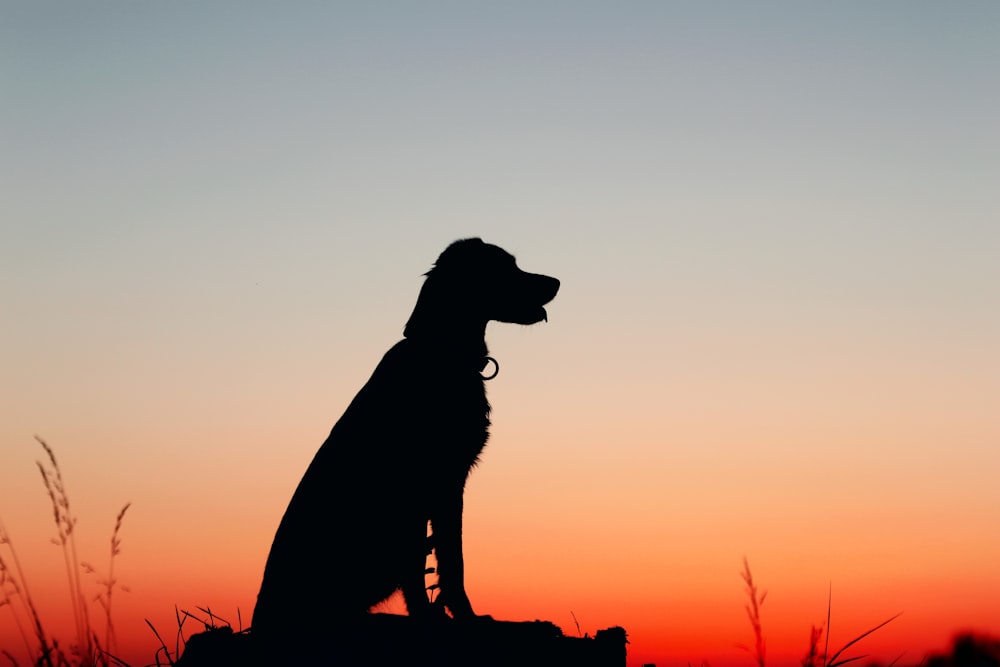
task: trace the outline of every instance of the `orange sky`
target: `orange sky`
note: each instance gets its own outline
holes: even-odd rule
[[[468,587],[476,610],[503,619],[548,619],[571,633],[621,625],[630,633],[629,665],[746,665],[751,634],[739,572],[745,555],[767,597],[762,616],[773,665],[802,657],[811,625],[823,622],[832,585],[833,646],[902,611],[858,650],[912,664],[961,629],[1000,632],[1000,454],[1000,226],[996,225],[1000,104],[1000,8],[987,3],[964,8],[884,4],[566,3],[300,5],[220,2],[195,10],[184,3],[88,3],[87,8],[29,3],[6,8],[0,26],[0,170],[6,190],[0,206],[0,510],[46,627],[70,643],[65,568],[35,459],[43,458],[35,433],[52,444],[66,477],[82,558],[105,572],[114,517],[130,501],[122,530],[113,610],[122,656],[135,666],[153,662],[156,642],[144,619],[172,639],[175,609],[208,608],[230,622],[249,618],[272,535],[296,483],[333,423],[403,328],[426,270],[449,242],[476,234],[515,253],[522,267],[563,281],[544,326],[491,325],[487,338],[502,371],[489,385],[495,428],[465,498]],[[9,608],[0,607],[0,648],[23,652]],[[85,593],[97,595],[96,576],[84,575]]]
[[[744,664],[745,654],[735,644],[751,642],[743,607],[746,601],[738,574],[744,553],[761,588],[769,591],[763,614],[770,654],[776,660],[801,657],[810,625],[823,622],[826,610],[827,585],[833,583],[833,644],[844,641],[902,610],[902,617],[864,642],[864,650],[887,660],[906,650],[915,663],[925,650],[944,647],[954,629],[998,627],[1000,579],[993,569],[998,549],[989,524],[996,517],[982,499],[989,471],[963,472],[968,484],[950,487],[948,498],[927,497],[920,487],[909,493],[893,476],[921,481],[919,461],[869,460],[862,468],[836,459],[833,443],[814,436],[815,457],[834,456],[809,479],[795,474],[799,464],[776,432],[772,443],[744,436],[747,452],[711,462],[697,453],[721,447],[731,429],[747,434],[760,417],[684,431],[681,417],[666,444],[583,420],[570,426],[546,422],[548,386],[538,386],[538,396],[520,399],[499,381],[491,389],[497,407],[495,434],[467,492],[466,550],[470,593],[479,611],[497,618],[553,620],[569,633],[575,632],[574,614],[584,632],[622,624],[630,632],[630,664]],[[298,474],[290,468],[276,480],[266,461],[294,450],[303,465],[311,454],[305,443],[282,453],[263,445],[281,439],[280,425],[254,434],[254,421],[234,407],[229,418],[244,449],[229,457],[209,451],[221,436],[211,431],[176,449],[184,426],[164,425],[163,433],[150,435],[145,453],[110,447],[110,462],[95,454],[104,442],[127,440],[131,426],[104,429],[99,422],[90,425],[100,438],[74,438],[57,447],[80,526],[80,556],[104,571],[114,514],[127,498],[133,501],[122,530],[123,552],[115,565],[120,581],[132,590],[115,594],[115,621],[123,654],[133,665],[149,663],[156,643],[144,619],[165,633],[174,633],[174,606],[196,612],[197,605],[237,625],[237,611],[248,619],[271,533]],[[4,518],[26,567],[33,594],[52,632],[64,632],[68,596],[59,548],[45,542],[52,534],[50,508],[31,461],[44,453],[30,440],[4,451]],[[553,348],[560,310],[553,304],[552,323],[537,334],[512,328],[497,339],[531,338],[531,345]],[[568,391],[574,380],[554,370],[539,375],[539,382]],[[289,438],[308,440],[305,419],[289,417]],[[519,342],[504,358],[505,378],[517,375]],[[871,428],[885,447],[908,430]],[[563,461],[556,445],[562,436],[574,455]],[[935,459],[939,477],[950,475],[946,458]],[[1,625],[6,647],[12,640],[11,624]],[[644,462],[642,465],[620,462],[624,452]]]

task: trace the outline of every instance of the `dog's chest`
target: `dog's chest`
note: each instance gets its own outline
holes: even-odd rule
[[[490,408],[482,379],[477,374],[443,373],[424,386],[419,399],[420,415],[414,415],[425,431],[425,435],[442,437],[454,447],[473,450],[476,455],[485,443],[488,434]]]
[[[364,432],[382,444],[374,446],[384,455],[392,456],[402,466],[412,465],[423,470],[443,468],[459,469],[471,467],[487,441],[490,409],[483,379],[475,364],[461,363],[447,355],[425,353],[418,347],[403,341],[388,352],[345,416],[356,436],[366,439]]]

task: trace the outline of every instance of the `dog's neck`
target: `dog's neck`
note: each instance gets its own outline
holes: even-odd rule
[[[420,292],[414,309],[404,328],[404,337],[418,347],[422,354],[434,359],[435,363],[461,369],[474,369],[477,373],[485,367],[488,352],[485,340],[485,332],[488,319],[476,305],[476,300],[470,295],[467,284],[456,279],[443,277],[436,268],[429,272]]]
[[[436,328],[430,331],[409,325],[405,328],[404,337],[420,349],[421,353],[431,357],[438,363],[466,368],[480,372],[486,364],[488,350],[485,340],[485,322],[481,326],[473,327],[463,332],[454,328],[443,331]]]

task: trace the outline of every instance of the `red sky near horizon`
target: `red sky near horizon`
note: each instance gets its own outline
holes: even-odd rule
[[[120,654],[133,666],[154,663],[153,624],[172,648],[179,610],[206,608],[235,626],[248,623],[271,538],[296,483],[332,425],[401,332],[425,272],[448,242],[475,235],[515,253],[522,267],[562,279],[543,326],[491,325],[486,337],[502,371],[488,386],[495,428],[466,492],[467,585],[476,611],[509,620],[546,619],[572,634],[621,625],[629,632],[629,665],[751,665],[741,566],[745,556],[766,599],[762,617],[770,664],[797,664],[832,595],[832,646],[838,646],[900,611],[903,615],[862,642],[856,652],[914,665],[960,630],[1000,633],[1000,411],[1000,230],[999,226],[1000,8],[881,5],[530,3],[401,6],[301,4],[293,10],[256,2],[119,4],[29,5],[4,8],[0,28],[0,168],[6,188],[0,206],[0,513],[46,628],[66,646],[73,637],[66,570],[36,459],[44,458],[35,433],[54,447],[76,518],[79,559],[97,570],[81,579],[91,599],[107,569],[114,516],[130,501],[122,526],[112,610]],[[28,662],[10,607],[0,605],[0,647]],[[90,604],[95,628],[104,637],[101,607]]]

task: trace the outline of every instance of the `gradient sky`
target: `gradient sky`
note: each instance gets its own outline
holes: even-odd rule
[[[123,656],[135,665],[151,663],[156,643],[143,618],[172,637],[175,608],[208,607],[234,624],[249,619],[271,538],[294,486],[334,421],[402,330],[425,272],[449,241],[476,234],[515,253],[524,268],[557,276],[564,284],[543,326],[490,325],[488,340],[502,372],[488,387],[494,407],[494,434],[465,496],[468,588],[477,611],[505,619],[549,619],[571,633],[622,624],[630,635],[629,665],[750,664],[737,643],[751,643],[739,571],[745,555],[767,597],[762,621],[774,661],[802,656],[811,626],[825,621],[828,586],[833,588],[833,646],[903,610],[903,616],[861,646],[882,660],[917,661],[961,628],[1000,631],[1000,70],[1000,3],[984,2],[506,2],[500,3],[4,2],[0,13],[0,513],[25,566],[45,623],[69,642],[65,577],[50,510],[34,461],[44,454],[31,436],[42,435],[57,451],[78,522],[79,555],[104,571],[114,515],[129,500],[116,574],[132,592],[115,594],[115,619]],[[0,608],[0,647],[19,649],[9,612]]]

